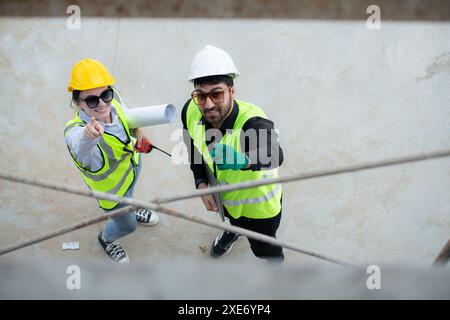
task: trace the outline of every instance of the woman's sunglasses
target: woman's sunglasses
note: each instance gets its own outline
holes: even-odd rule
[[[100,96],[91,95],[86,97],[85,99],[80,99],[81,101],[85,101],[88,107],[92,109],[94,109],[98,106],[100,98],[101,99],[106,103],[108,103],[112,101],[114,97],[114,92],[112,88],[108,88],[101,93]]]

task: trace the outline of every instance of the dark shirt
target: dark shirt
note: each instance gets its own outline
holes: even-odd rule
[[[254,171],[271,169],[279,167],[283,162],[283,152],[279,144],[278,135],[274,129],[274,123],[270,120],[259,117],[254,117],[249,119],[244,123],[241,134],[241,148],[250,160],[250,167],[242,170],[250,170]],[[203,182],[207,184],[207,177],[203,163],[203,159],[194,144],[192,139],[187,131],[187,123],[186,119],[187,109],[191,99],[189,99],[184,106],[182,112],[181,117],[183,125],[183,137],[188,150],[190,166],[194,176],[196,189],[199,184]],[[221,138],[225,134],[227,130],[232,130],[239,112],[239,105],[235,102],[232,112],[227,118],[219,129],[215,129],[202,117],[200,121],[205,125],[205,130],[212,134],[206,134],[206,144],[209,150],[217,143],[219,143]],[[194,159],[201,159],[201,163],[194,163]]]

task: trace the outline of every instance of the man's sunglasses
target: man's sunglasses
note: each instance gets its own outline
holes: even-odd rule
[[[91,95],[86,97],[85,99],[80,99],[81,101],[85,101],[88,107],[92,109],[94,109],[98,106],[100,98],[101,99],[106,103],[108,103],[112,101],[114,97],[114,92],[112,88],[108,88],[101,93],[100,96]]]
[[[210,98],[213,103],[218,104],[223,102],[224,100],[224,95],[225,91],[223,90],[216,90],[218,91],[213,91],[208,93],[198,92],[200,91],[195,91],[191,93],[191,96],[195,104],[198,105],[203,106],[206,102],[208,97]]]

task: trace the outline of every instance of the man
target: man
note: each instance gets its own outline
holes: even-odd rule
[[[207,169],[213,172],[219,184],[230,184],[253,180],[278,177],[277,168],[283,163],[283,153],[278,141],[273,122],[269,120],[261,109],[249,103],[236,99],[234,80],[239,74],[230,55],[221,49],[208,45],[196,55],[192,63],[189,79],[193,84],[195,89],[182,110],[182,120],[184,129],[184,140],[188,148],[190,161],[197,189],[208,188]],[[275,237],[280,223],[282,207],[282,192],[280,183],[252,188],[221,193],[224,214],[233,225]],[[282,248],[248,238],[253,255],[271,262],[282,262],[284,258]],[[228,253],[241,235],[225,231],[214,240],[211,249],[211,257],[221,257]],[[211,194],[201,198],[208,211],[219,211],[219,205]]]
[[[64,131],[65,141],[74,162],[89,188],[96,191],[112,193],[118,196],[132,197],[134,189],[141,167],[140,152],[149,153],[153,147],[140,128],[130,129],[124,112],[125,106],[122,102],[117,92],[112,86],[115,80],[101,62],[91,59],[83,59],[73,67],[68,88],[72,95],[72,106],[77,110],[74,119],[68,122]],[[117,240],[135,231],[137,222],[146,226],[154,225],[159,221],[156,214],[144,208],[138,208],[133,212],[113,218],[105,226],[98,236],[98,240],[108,257],[117,263],[129,263],[129,258]],[[106,211],[120,208],[125,205],[112,201],[98,199],[99,206]]]

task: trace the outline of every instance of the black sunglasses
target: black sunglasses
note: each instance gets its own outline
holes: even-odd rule
[[[85,101],[88,107],[92,109],[94,109],[98,106],[100,98],[101,99],[106,103],[108,103],[112,101],[114,97],[114,92],[112,88],[108,88],[101,93],[100,96],[91,95],[86,97],[85,99],[80,99],[81,101]]]

